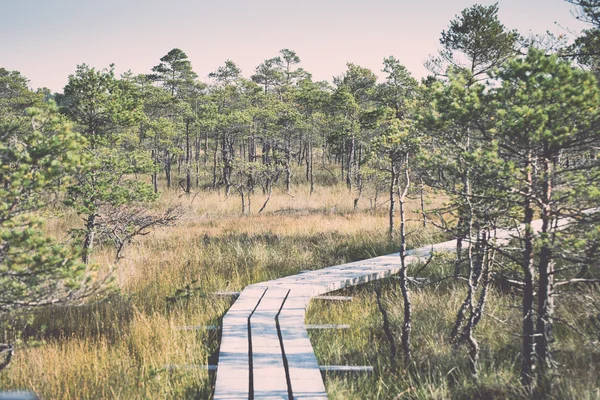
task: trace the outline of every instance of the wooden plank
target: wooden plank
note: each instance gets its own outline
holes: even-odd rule
[[[327,399],[325,388],[314,351],[310,342],[307,331],[304,326],[305,314],[310,298],[292,290],[279,315],[279,324],[282,342],[287,364],[290,383],[290,390],[294,399],[306,399],[323,400]]]
[[[335,329],[350,329],[350,325],[348,324],[308,324],[310,325],[305,325],[306,330],[316,330]]]
[[[214,400],[221,400],[248,399],[250,395],[250,353],[248,323],[250,317],[258,305],[266,291],[265,287],[248,287],[242,292],[237,300],[231,307],[224,317],[222,323],[222,336],[219,352],[218,371],[215,386]]]
[[[371,366],[354,366],[334,365],[330,365],[328,366],[319,366],[320,370],[326,372],[367,372],[369,373],[374,371],[374,368]]]
[[[252,363],[252,384],[251,388],[255,399],[288,399],[288,388],[282,348],[280,343],[276,320],[290,289],[268,288],[260,303],[250,318],[251,355]]]
[[[313,299],[319,300],[338,301],[352,301],[352,297],[348,296],[334,296],[321,295],[313,297]]]
[[[201,370],[216,371],[217,369],[217,365],[207,365],[185,364],[181,365],[173,364],[169,364],[171,365],[166,365],[165,368],[167,371],[182,370]]]
[[[240,292],[234,291],[219,291],[214,293],[216,296],[229,297],[236,297],[240,296]]]
[[[194,331],[214,331],[220,329],[220,326],[214,325],[202,325],[198,326],[175,326],[176,331],[177,330]]]

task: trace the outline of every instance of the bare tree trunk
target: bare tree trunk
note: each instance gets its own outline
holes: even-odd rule
[[[0,364],[0,372],[8,366],[11,362],[13,356],[14,348],[12,344],[0,344],[0,354],[5,353],[4,359]]]
[[[208,129],[206,129],[204,137],[204,150],[203,161],[205,167],[207,165],[208,153]]]
[[[252,191],[250,190],[248,190],[247,197],[247,212],[249,216],[251,213],[251,195]]]
[[[96,229],[96,220],[97,214],[90,214],[86,221],[86,235],[84,239],[82,261],[87,265],[89,263],[93,249],[95,237]]]
[[[287,194],[290,194],[291,190],[291,138],[288,136],[286,140],[286,146],[285,153],[286,157],[285,161],[286,173],[286,180],[285,178],[286,190]]]
[[[475,311],[474,304],[474,298],[478,279],[475,275],[474,264],[472,239],[473,235],[473,212],[471,203],[469,202],[468,240],[469,238],[468,251],[468,297],[467,295],[468,303],[469,317],[466,328],[466,339],[469,345],[470,349],[469,355],[471,372],[474,378],[477,379],[477,367],[479,355],[479,347],[477,342],[473,335]]]
[[[260,209],[258,213],[260,214],[265,208],[271,197],[272,191],[272,185],[271,185],[268,183],[267,182],[268,188],[268,196],[263,205]]]
[[[397,174],[393,160],[391,164],[390,176],[389,201],[390,204],[389,209],[389,237],[390,241],[394,239],[395,233],[395,223],[394,219],[395,209],[395,190],[397,178]]]
[[[152,150],[152,157],[154,165],[154,168],[152,174],[152,183],[154,191],[154,193],[158,193],[158,165],[159,165],[157,152],[158,154],[158,148],[157,150],[156,148]]]
[[[172,178],[171,171],[171,157],[168,152],[168,151],[165,150],[165,173],[167,184],[167,189],[171,187]]]
[[[427,228],[427,220],[425,211],[424,192],[424,186],[423,179],[424,178],[420,177],[420,205],[423,221],[423,228]]]
[[[309,155],[310,151],[309,147],[310,145],[310,140],[306,140],[308,141],[305,141],[305,148],[304,150],[305,154],[304,159],[305,157],[305,164],[306,168],[305,171],[306,181],[309,182],[310,180],[309,174],[310,164],[309,160],[310,154]]]
[[[354,134],[353,134],[350,141],[350,146],[348,150],[347,164],[346,173],[346,183],[349,190],[352,190],[353,183],[352,180],[352,174],[354,162],[355,141]]]
[[[226,196],[229,196],[231,191],[231,183],[230,179],[231,173],[231,160],[233,156],[230,146],[228,142],[228,135],[224,133],[222,140],[222,159],[223,163],[222,174],[222,179],[225,185],[225,192]]]
[[[197,129],[196,131],[195,140],[195,159],[194,157],[196,174],[195,185],[197,189],[199,187],[200,165],[200,148],[201,144],[200,133]]]
[[[465,233],[465,222],[463,218],[461,213],[458,220],[457,225],[457,234],[456,253],[455,276],[457,279],[459,276],[461,271],[462,257],[462,244]],[[463,172],[462,176],[463,188],[463,197],[467,199],[470,195],[470,176],[468,166]],[[470,131],[467,127],[466,138],[466,150],[469,151],[471,138]]]
[[[213,175],[212,186],[213,190],[216,189],[217,183],[217,177],[218,155],[218,149],[219,141],[218,134],[219,133],[215,132],[215,139],[213,153]]]
[[[410,185],[410,176],[409,169],[408,154],[406,154],[405,171],[405,184],[403,192],[399,194],[400,216],[400,253],[401,267],[399,273],[404,306],[404,318],[402,330],[401,341],[403,349],[405,365],[411,361],[411,351],[410,340],[412,317],[410,294],[408,283],[406,257],[406,229],[405,206],[405,201]],[[398,191],[401,189],[398,186]]]
[[[297,163],[298,167],[301,167],[302,165],[303,160],[306,160],[306,145],[301,136],[298,140],[298,150],[299,148]]]
[[[326,139],[325,130],[323,130],[322,133],[321,142],[322,140],[322,152],[321,159],[323,168],[324,167],[326,166],[326,161],[327,157],[326,150]]]
[[[475,313],[472,324],[472,329],[474,330],[483,315],[491,281],[490,279],[491,271],[494,262],[495,252],[490,249],[488,242],[489,238],[487,234],[484,234],[481,244],[483,253],[483,257],[480,277],[482,277],[482,287],[477,305],[475,309]],[[467,334],[463,331],[463,337]]]
[[[344,180],[345,178],[345,152],[346,142],[344,138],[342,141],[342,149],[339,155],[341,159],[340,165],[341,169],[341,179]],[[336,161],[337,163],[338,156],[337,154],[336,157]]]
[[[186,152],[185,161],[186,179],[186,183],[185,192],[188,196],[191,192],[191,151],[190,140],[189,125],[189,121],[186,121]]]
[[[464,224],[464,219],[460,216],[457,223],[458,233],[459,236],[456,239],[456,252],[455,269],[454,274],[455,278],[458,278],[461,272],[463,239],[460,235],[462,235],[462,228]]]
[[[524,240],[524,247],[522,263],[522,267],[524,275],[524,281],[522,307],[523,319],[522,354],[523,358],[522,362],[521,379],[523,386],[530,390],[532,385],[535,362],[535,338],[534,323],[535,319],[534,310],[534,260],[533,256],[534,242],[534,235],[531,223],[533,219],[534,211],[532,208],[531,200],[533,180],[532,179],[532,157],[531,152],[528,155],[528,161],[526,167],[527,175],[526,180],[527,186],[527,196],[524,207],[524,218],[523,222],[525,226]]]
[[[397,363],[396,359],[397,353],[397,349],[391,329],[388,315],[382,303],[381,298],[381,291],[380,282],[376,282],[374,288],[376,294],[376,298],[377,304],[383,319],[383,328],[387,339],[390,346],[390,362],[393,373],[397,370]]]
[[[314,191],[314,181],[313,162],[314,158],[313,157],[313,146],[311,141],[309,144],[309,160],[307,164],[309,164],[310,188],[310,195],[312,195]]]
[[[353,204],[353,209],[354,211],[358,210],[358,207],[361,196],[362,196],[363,184],[360,174],[357,175],[357,180],[356,184],[357,188],[357,195],[354,199]]]
[[[246,213],[246,209],[245,196],[242,188],[238,189],[238,193],[240,194],[241,200],[241,207],[242,215],[245,215]]]
[[[552,237],[552,216],[551,203],[553,186],[552,179],[552,162],[547,155],[544,159],[543,186],[542,228],[541,230],[542,244],[540,249],[540,253],[538,269],[539,278],[538,289],[538,298],[536,332],[536,356],[539,363],[538,380],[538,386],[546,396],[551,390],[551,382],[550,371],[552,367],[552,361],[550,357],[550,344],[553,340],[552,336],[552,320],[554,312],[553,290],[554,272],[553,253],[551,245]]]

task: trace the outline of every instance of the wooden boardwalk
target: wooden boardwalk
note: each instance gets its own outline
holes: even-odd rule
[[[222,320],[222,339],[220,348],[214,398],[216,400],[265,399],[306,399],[325,400],[327,397],[319,366],[304,324],[306,310],[311,298],[330,292],[388,277],[399,272],[400,266],[399,253],[388,255],[312,271],[307,271],[291,276],[251,285],[245,288]],[[432,252],[455,251],[456,241],[452,240],[408,251],[407,264],[416,263],[429,257]],[[518,235],[518,229],[507,229],[497,232],[497,242],[501,244]],[[533,230],[539,230],[541,221],[533,221]],[[565,225],[569,221],[561,220],[558,225]]]
[[[307,271],[299,274],[248,286],[243,291],[224,317],[222,323],[222,337],[219,355],[214,400],[262,399],[327,399],[325,388],[317,361],[304,324],[306,310],[311,298],[330,292],[384,278],[397,273],[401,267],[398,253],[312,271]],[[432,251],[446,251],[455,248],[455,241],[451,241],[410,251],[406,262],[412,263],[428,257]]]

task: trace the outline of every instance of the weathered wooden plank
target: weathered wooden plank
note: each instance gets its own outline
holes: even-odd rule
[[[216,371],[217,369],[217,365],[207,365],[185,364],[169,364],[171,365],[166,365],[165,368],[167,371],[182,370],[199,370]]]
[[[373,372],[374,368],[371,366],[356,366],[334,365],[330,365],[328,366],[319,366],[320,370],[326,372]]]
[[[240,292],[234,291],[219,291],[214,293],[216,296],[227,297],[238,297],[240,294]]]
[[[221,327],[220,326],[214,325],[201,325],[197,326],[175,326],[176,331],[177,330],[192,331],[213,331],[217,330]]]
[[[310,325],[305,325],[306,330],[323,330],[330,329],[334,330],[341,329],[350,329],[351,326],[348,324],[308,324]]]
[[[248,287],[242,293],[223,318],[221,343],[219,351],[218,372],[215,387],[214,400],[221,400],[248,399],[250,395],[250,347],[248,326],[250,317],[260,302],[266,291],[265,287]]]
[[[334,296],[321,295],[313,297],[313,299],[319,300],[338,301],[352,301],[353,298],[350,296]]]
[[[280,343],[276,320],[289,292],[289,289],[275,288],[268,288],[260,303],[250,318],[250,325],[252,372],[252,384],[251,388],[255,399],[288,399],[288,388],[282,348]]]
[[[292,290],[279,315],[279,324],[282,343],[287,362],[288,374],[290,381],[290,390],[294,399],[309,399],[322,400],[327,399],[325,388],[320,372],[318,363],[304,325],[305,314],[310,298]]]

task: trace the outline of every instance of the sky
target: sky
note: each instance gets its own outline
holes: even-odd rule
[[[243,75],[249,77],[263,60],[276,56],[282,48],[295,50],[302,60],[299,66],[312,73],[315,80],[331,80],[345,71],[347,61],[370,69],[380,76],[384,57],[394,55],[417,79],[428,75],[423,62],[438,50],[440,33],[448,27],[450,21],[465,8],[477,3],[485,5],[499,3],[499,19],[508,29],[517,29],[521,34],[550,32],[558,33],[577,32],[587,27],[572,16],[573,7],[564,0],[338,0],[138,0],[0,0],[0,67],[19,71],[29,79],[31,88],[46,87],[60,92],[78,64],[85,63],[97,68],[104,68],[114,62],[117,72],[148,73],[171,48],[180,48],[187,54],[195,71],[202,81],[229,58],[241,66]]]

